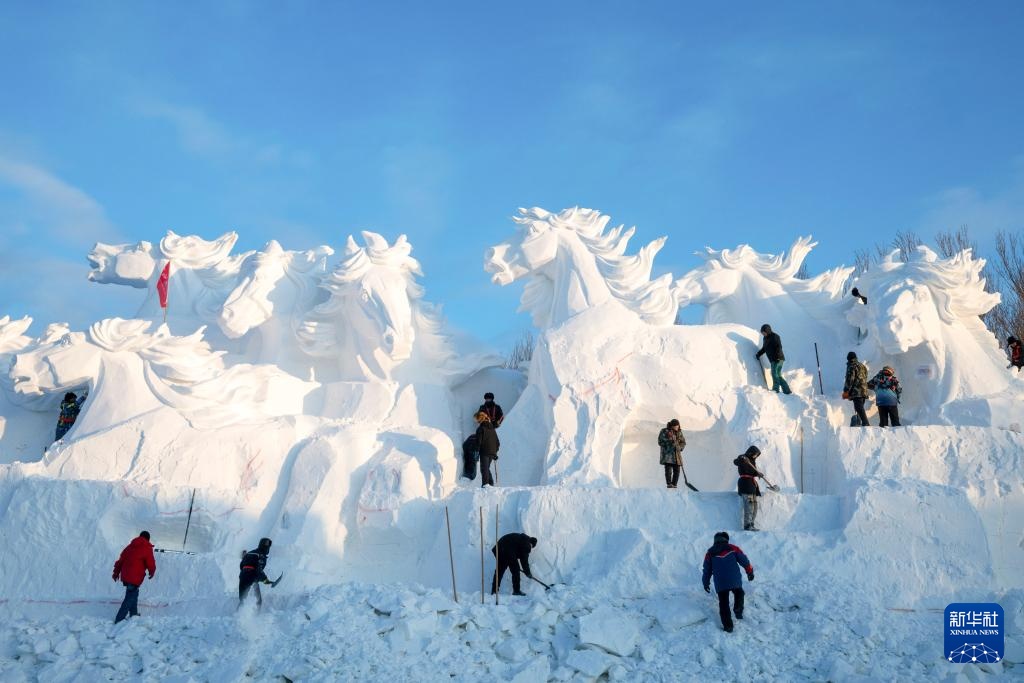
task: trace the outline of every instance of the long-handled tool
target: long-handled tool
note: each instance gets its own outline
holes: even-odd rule
[[[780,487],[772,483],[762,476],[762,478],[765,483],[767,488],[772,491],[776,492],[780,491]]]
[[[684,481],[685,486],[695,492],[699,492],[699,490],[689,482],[686,475],[684,466],[680,465],[682,474]]]
[[[529,578],[545,587],[546,590],[551,590],[552,586],[552,585],[547,584],[532,576],[528,576],[528,578]]]
[[[153,548],[154,552],[165,553],[170,553],[191,555],[195,555],[196,553],[192,551],[177,550],[171,549],[157,548]]]

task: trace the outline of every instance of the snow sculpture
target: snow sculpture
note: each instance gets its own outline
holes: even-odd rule
[[[657,325],[670,324],[674,321],[677,307],[671,288],[671,276],[667,274],[652,281],[650,277],[654,258],[665,242],[664,236],[649,243],[633,256],[624,255],[626,248],[636,229],[621,226],[605,231],[609,218],[592,209],[573,208],[554,214],[537,207],[519,210],[520,215],[512,219],[522,227],[513,239],[490,248],[485,257],[485,269],[493,274],[492,282],[505,286],[525,276],[529,279],[522,296],[520,310],[528,311],[539,329],[554,328],[582,311],[611,300],[618,301],[648,323]]]
[[[74,428],[77,437],[107,428],[166,405],[177,409],[201,424],[224,425],[274,414],[301,413],[301,399],[306,391],[296,390],[294,382],[286,389],[270,390],[281,374],[272,366],[237,365],[225,369],[219,350],[214,352],[202,338],[203,329],[185,337],[175,337],[163,324],[154,332],[149,332],[151,321],[113,318],[94,323],[87,333],[68,332],[57,338],[49,338],[14,356],[10,372],[15,394],[30,398],[47,394],[58,397],[67,391],[88,390],[90,395]]]
[[[190,334],[203,325],[217,325],[225,299],[237,286],[241,264],[253,254],[248,252],[232,256],[231,251],[237,239],[237,233],[229,232],[210,242],[197,236],[180,236],[169,230],[159,245],[159,253],[154,257],[149,242],[141,242],[134,246],[97,243],[88,258],[93,267],[88,279],[101,284],[118,284],[148,289],[148,294],[135,317],[156,321],[164,319],[156,284],[165,265],[170,261],[171,273],[169,284],[167,324],[175,334]]]
[[[926,246],[920,246],[911,261],[903,263],[896,250],[860,276],[854,283],[868,299],[869,305],[852,307],[846,317],[850,323],[866,331],[860,355],[879,368],[884,364],[893,365],[903,378],[904,399],[918,423],[932,421],[987,425],[1021,420],[1024,413],[1019,407],[1024,385],[1006,370],[1007,361],[995,338],[979,317],[999,303],[999,295],[985,291],[985,279],[980,275],[986,261],[974,258],[970,249],[944,260]]]
[[[152,253],[152,244],[147,241],[140,241],[135,245],[125,244],[111,245],[97,242],[87,258],[93,270],[88,275],[88,280],[104,284],[109,283],[120,284],[142,289],[147,288],[156,268],[156,260]]]
[[[0,359],[5,359],[8,355],[25,347],[31,342],[31,338],[24,334],[32,323],[32,319],[27,316],[17,320],[13,320],[8,316],[0,317]]]
[[[414,277],[422,274],[419,263],[411,255],[411,246],[403,234],[391,245],[378,233],[363,231],[364,246],[360,246],[349,236],[343,261],[323,280],[321,287],[329,293],[328,300],[316,306],[307,316],[299,331],[302,348],[312,356],[336,359],[339,379],[347,381],[376,380],[409,382],[422,381],[450,384],[491,363],[472,354],[468,357],[456,353],[450,338],[441,333],[441,316],[422,300],[423,290]]]
[[[499,285],[530,275],[521,302],[542,329],[531,363],[528,389],[502,425],[502,479],[506,484],[596,484],[631,487],[656,485],[661,473],[639,454],[652,449],[657,432],[672,416],[684,420],[694,441],[708,443],[721,458],[747,447],[739,443],[746,430],[756,430],[760,406],[750,406],[750,396],[761,384],[751,357],[757,338],[755,331],[737,325],[692,327],[674,325],[676,302],[669,274],[650,281],[651,262],[664,240],[653,241],[632,258],[623,255],[634,230],[604,229],[609,219],[590,209],[569,209],[555,215],[537,208],[521,212],[518,238],[489,249],[484,265]],[[707,460],[691,472],[711,488],[731,486],[728,462]],[[761,444],[786,442],[780,430],[763,430]]]
[[[0,464],[20,460],[35,460],[52,437],[55,420],[52,414],[38,412],[42,410],[53,410],[56,406],[54,399],[38,401],[17,401],[9,382],[0,377],[3,390],[0,394]],[[33,339],[25,334],[32,322],[30,317],[14,320],[4,315],[0,320],[0,366],[8,367],[14,355],[32,344]]]
[[[705,259],[704,265],[687,273],[676,282],[676,294],[681,307],[689,305],[706,305],[704,324],[737,323],[757,330],[766,323],[782,336],[787,359],[785,370],[790,371],[798,367],[814,369],[817,362],[813,343],[817,342],[826,380],[825,392],[841,392],[846,349],[839,355],[835,349],[856,344],[856,330],[843,323],[844,311],[854,305],[854,301],[843,297],[845,284],[853,270],[850,266],[836,268],[809,279],[795,277],[806,257],[817,244],[808,236],[798,238],[784,255],[761,254],[747,245],[719,251],[708,248],[696,254]]]
[[[334,249],[323,245],[307,251],[285,251],[276,240],[270,240],[263,249],[245,260],[240,269],[240,281],[227,297],[218,319],[219,327],[229,338],[237,339],[255,329],[257,334],[245,356],[255,362],[277,364],[287,371],[308,378],[312,372],[311,359],[299,350],[297,332],[302,316],[312,308],[320,280],[326,270],[326,258],[334,253]]]

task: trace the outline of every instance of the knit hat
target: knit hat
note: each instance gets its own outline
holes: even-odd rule
[[[851,351],[847,354],[847,359],[848,361],[857,359],[857,356],[855,352]]]
[[[139,536],[146,539],[146,540],[150,540],[151,536],[149,531],[144,530],[140,532]]]
[[[748,456],[754,458],[758,457],[761,453],[757,447],[752,445],[747,450],[744,454]]]
[[[484,396],[485,401],[488,400],[494,400],[494,394],[490,392],[486,392]]]
[[[678,419],[672,419],[667,423],[667,427],[671,428],[672,427],[681,425]]]
[[[894,373],[894,369],[890,366],[885,366],[882,368],[882,372],[887,375],[893,375]]]
[[[265,551],[263,552],[268,552],[272,544],[272,539],[264,537],[259,540],[258,549]]]
[[[724,531],[720,531],[714,535],[714,543],[724,542],[729,542],[729,537],[728,533]]]
[[[532,547],[536,547],[538,540],[538,539],[534,537],[530,537],[529,540]]]
[[[772,329],[770,325],[766,323],[761,326],[760,331],[765,334],[768,334],[772,332]]]

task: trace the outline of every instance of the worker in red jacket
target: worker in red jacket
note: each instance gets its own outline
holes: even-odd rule
[[[151,579],[154,575],[156,567],[153,551],[153,546],[150,542],[150,533],[144,530],[123,549],[118,560],[114,563],[112,578],[115,581],[121,580],[126,589],[126,593],[123,601],[115,617],[115,624],[129,616],[139,616],[138,607],[138,593],[147,571]]]

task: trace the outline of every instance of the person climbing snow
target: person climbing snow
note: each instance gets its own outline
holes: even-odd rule
[[[851,295],[858,299],[863,305],[867,305],[868,301],[867,297],[862,295],[859,291],[855,286],[851,291]]]
[[[749,531],[760,531],[756,526],[756,518],[758,510],[758,503],[757,499],[761,494],[757,479],[765,477],[757,468],[755,463],[760,454],[760,450],[752,445],[746,451],[734,460],[734,465],[737,466],[739,478],[737,484],[738,495],[742,497],[743,529]]]
[[[713,544],[706,552],[703,563],[702,583],[705,591],[710,593],[712,576],[719,601],[719,611],[723,629],[731,634],[734,625],[730,611],[730,593],[734,594],[734,605],[732,609],[737,620],[743,620],[744,602],[744,591],[742,587],[742,579],[739,569],[743,567],[749,581],[754,581],[754,572],[752,564],[740,548],[729,543],[728,532],[722,531],[715,534]]]
[[[479,459],[479,439],[476,433],[469,436],[462,444],[463,456],[463,472],[462,476],[470,480],[474,480],[476,476],[477,462]]]
[[[478,424],[476,434],[479,452],[482,487],[495,485],[490,468],[491,462],[497,460],[500,443],[494,426],[491,422],[487,413],[479,410],[475,417]]]
[[[868,385],[867,380],[868,370],[866,366],[858,360],[855,352],[850,351],[847,356],[847,366],[842,397],[852,401],[856,414],[859,418],[862,426],[870,426],[864,405],[868,395]]]
[[[686,441],[681,429],[679,419],[672,419],[658,434],[658,443],[660,447],[660,462],[664,467],[667,488],[673,489],[677,488],[681,468],[683,464],[682,452],[686,446]]]
[[[258,608],[262,607],[262,597],[259,583],[268,584],[272,583],[265,573],[265,569],[272,542],[271,538],[261,538],[257,548],[244,553],[240,563],[239,588],[239,608],[243,603],[252,587],[254,590]]]
[[[62,439],[67,432],[71,429],[81,411],[82,405],[87,398],[88,394],[84,392],[81,397],[76,397],[76,394],[72,392],[67,392],[60,406],[60,412],[57,425],[55,432],[55,441]]]
[[[496,546],[492,547],[492,554],[496,555],[497,565],[494,577],[492,581],[492,595],[496,593],[506,570],[510,570],[512,575],[513,595],[520,596],[526,595],[521,590],[521,572],[528,577],[532,578],[528,560],[530,552],[537,544],[537,538],[529,536],[523,533],[510,533],[501,537]]]
[[[484,403],[478,408],[478,412],[483,412],[487,414],[490,421],[495,428],[500,427],[504,417],[502,407],[494,402],[494,394],[488,391],[484,396]]]
[[[880,427],[888,427],[891,419],[892,427],[900,426],[898,407],[902,388],[892,366],[884,366],[880,372],[867,383],[867,387],[875,391],[875,402],[878,409]]]
[[[149,531],[142,530],[122,551],[113,568],[112,578],[115,582],[120,580],[126,589],[123,601],[115,617],[114,624],[119,623],[128,616],[139,616],[138,607],[138,599],[139,589],[147,574],[151,580],[155,573],[156,565]]]
[[[1022,348],[1022,342],[1014,336],[1007,337],[1007,348],[1010,361],[1012,367],[1020,368],[1024,368],[1024,348]]]
[[[762,355],[766,355],[770,364],[772,383],[771,390],[777,393],[781,390],[786,395],[792,393],[788,384],[782,377],[782,369],[785,359],[780,336],[774,332],[769,324],[763,324],[759,330],[764,338],[763,347],[755,354],[758,360]]]

